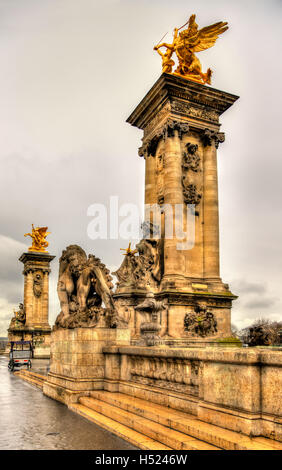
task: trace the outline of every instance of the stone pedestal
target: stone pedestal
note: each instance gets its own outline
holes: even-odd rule
[[[232,301],[237,297],[232,294],[227,284],[223,283],[220,276],[217,154],[218,144],[224,141],[224,135],[220,130],[219,116],[223,113],[237,100],[237,96],[164,72],[126,121],[144,131],[142,146],[138,153],[145,158],[145,204],[155,205],[162,214],[157,222],[161,226],[162,242],[161,262],[162,268],[161,280],[158,287],[153,289],[156,299],[166,299],[168,306],[168,314],[166,332],[169,338],[177,340],[181,338],[188,340],[191,334],[185,332],[184,323],[185,314],[193,314],[196,304],[202,304],[215,316],[217,324],[217,331],[210,335],[215,339],[231,337],[231,321],[230,316]],[[121,309],[127,308],[131,313],[132,330],[140,322],[132,304],[140,292],[129,289],[120,289],[115,297]],[[167,238],[167,224],[173,223],[173,237]],[[192,220],[187,212],[188,207],[193,212]],[[188,233],[182,239],[181,230]]]
[[[86,396],[90,391],[104,388],[105,365],[105,357],[102,351],[105,346],[118,346],[130,344],[130,330],[126,328],[120,328],[112,329],[98,326],[94,328],[60,329],[51,333],[51,343],[50,371],[46,382],[44,383],[43,392],[48,396],[64,403],[69,404],[77,401],[80,396]]]
[[[55,257],[48,253],[30,252],[22,254],[19,259],[24,265],[24,302],[25,322],[10,327],[8,331],[8,337],[9,341],[18,341],[23,340],[28,341],[32,341],[34,349],[34,358],[48,358],[50,355],[50,338],[51,330],[48,319],[49,307],[49,283],[50,263]]]

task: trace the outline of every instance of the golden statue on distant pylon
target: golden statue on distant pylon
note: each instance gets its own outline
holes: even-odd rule
[[[33,246],[29,247],[29,251],[34,252],[46,252],[48,251],[44,249],[50,244],[46,241],[47,234],[48,235],[52,232],[47,232],[48,228],[49,227],[36,227],[36,229],[32,223],[32,233],[27,233],[23,236],[30,236],[32,239],[32,245]]]
[[[173,44],[163,43],[159,44],[153,48],[162,56],[162,71],[165,73],[173,73],[194,81],[201,83],[211,84],[211,79],[212,71],[209,67],[206,73],[202,72],[201,64],[195,53],[206,50],[214,45],[219,35],[223,33],[228,29],[227,22],[218,22],[202,29],[198,30],[198,26],[195,20],[196,16],[194,13],[185,24],[180,28],[174,28]],[[172,69],[175,64],[171,57],[175,51],[179,63],[174,73]],[[159,50],[163,47],[167,49],[164,53]],[[187,28],[181,32],[178,32],[187,25],[188,24]]]

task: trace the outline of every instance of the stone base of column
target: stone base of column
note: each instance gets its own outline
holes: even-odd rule
[[[107,346],[124,345],[130,344],[130,330],[126,328],[121,328],[113,329],[96,327],[94,328],[59,329],[51,334],[51,350],[50,371],[43,387],[44,394],[63,403],[68,404],[76,402],[80,396],[85,395],[90,391],[104,388],[105,358],[102,352],[103,347]]]
[[[155,300],[164,302],[166,308],[160,314],[159,319],[161,327],[159,334],[165,345],[177,346],[178,345],[184,346],[195,345],[199,346],[214,345],[242,345],[232,337],[231,328],[231,313],[232,301],[237,298],[227,289],[227,285],[221,283],[222,291],[209,291],[209,285],[198,281],[192,282],[190,279],[190,288],[182,291],[178,288],[171,288],[155,294]],[[132,292],[116,294],[114,296],[117,307],[120,315],[126,318],[129,322],[129,327],[131,331],[131,344],[137,344],[141,337],[141,333],[140,329],[142,322],[146,321],[143,314],[134,308],[145,300],[146,293],[137,292]],[[200,324],[198,328],[187,328],[189,322],[187,316],[195,317],[195,307],[199,306],[205,307],[207,311],[212,313],[213,323],[217,327],[209,330],[206,324]],[[207,333],[203,335],[203,329],[207,329]],[[198,318],[202,315],[196,315]],[[203,318],[204,322],[208,321]]]

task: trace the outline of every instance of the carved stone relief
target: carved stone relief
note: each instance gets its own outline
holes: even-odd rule
[[[206,110],[208,109],[192,106],[188,103],[183,102],[179,101],[173,101],[172,106],[172,111],[178,113],[192,117],[203,119],[217,123],[219,119],[219,116],[217,112],[213,110]]]
[[[205,337],[217,333],[217,323],[216,319],[214,315],[211,311],[208,311],[206,306],[196,305],[193,312],[187,313],[184,318],[184,331],[188,332],[192,336],[196,336]]]
[[[35,271],[33,275],[33,290],[34,294],[36,297],[40,297],[42,293],[43,287],[43,273],[40,271]]]
[[[183,173],[182,176],[183,198],[185,203],[191,205],[195,205],[196,207],[200,203],[202,196],[198,183],[198,179],[196,176],[201,170],[201,160],[200,156],[198,152],[198,145],[189,142],[185,145],[185,149],[182,156],[182,169]],[[199,215],[199,211],[195,211],[195,215]]]
[[[189,360],[178,358],[155,357],[133,356],[131,358],[131,380],[134,382],[157,387],[168,390],[180,392],[190,395],[198,396],[199,392],[199,386],[198,388],[199,378],[198,379],[200,363],[197,361]]]
[[[183,153],[183,161],[182,166],[183,170],[188,171],[190,170],[194,172],[199,172],[200,170],[200,164],[201,160],[199,155],[198,152],[198,146],[197,144],[193,144],[188,142],[185,146],[185,150],[186,149]]]

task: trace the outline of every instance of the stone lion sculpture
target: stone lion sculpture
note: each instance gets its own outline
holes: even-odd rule
[[[62,253],[59,263],[59,274],[57,288],[61,311],[56,320],[54,329],[63,328],[90,327],[95,327],[103,316],[107,327],[125,326],[126,321],[119,317],[117,313],[112,295],[113,284],[109,271],[101,261],[93,255],[87,256],[84,250],[77,245],[69,245]]]

